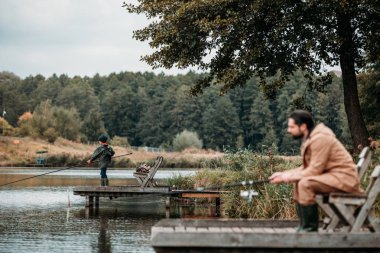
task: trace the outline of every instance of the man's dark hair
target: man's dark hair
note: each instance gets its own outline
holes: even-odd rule
[[[312,116],[309,112],[302,110],[295,110],[290,114],[290,118],[292,118],[295,122],[295,124],[299,126],[305,123],[309,131],[313,130],[314,126],[314,121]]]

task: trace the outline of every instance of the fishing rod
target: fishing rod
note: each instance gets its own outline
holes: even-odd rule
[[[246,180],[248,181],[234,182],[236,183],[226,184],[222,186],[214,187],[209,187],[205,188],[203,187],[199,187],[198,186],[197,191],[212,190],[217,190],[223,188],[228,188],[240,186],[256,185],[261,184],[265,184],[270,182],[270,180]],[[244,190],[246,191],[241,190],[240,193],[240,197],[241,197],[247,201],[249,204],[252,200],[253,196],[258,196],[259,194],[257,191],[253,190]]]
[[[111,157],[114,158],[112,159],[117,158],[129,155],[134,154],[131,152],[129,153],[124,154],[120,155]]]
[[[240,186],[244,186],[262,184],[269,183],[269,180],[246,180],[248,181],[234,182],[236,183],[226,184],[221,186],[203,187],[199,187],[198,186],[197,191],[210,190],[217,190],[223,188],[228,188]]]
[[[26,178],[18,180],[1,185],[0,186],[0,187],[12,184],[23,181],[34,178],[42,176],[53,173],[57,172],[74,168],[87,164],[87,162],[85,163],[83,163],[61,169],[56,170],[41,174]],[[129,153],[128,153],[112,157],[113,158],[117,158],[129,155],[133,154],[131,153],[133,152]]]

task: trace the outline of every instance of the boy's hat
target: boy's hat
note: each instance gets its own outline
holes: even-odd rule
[[[102,135],[99,136],[98,141],[103,142],[103,143],[107,142],[108,138],[107,136],[102,134]]]

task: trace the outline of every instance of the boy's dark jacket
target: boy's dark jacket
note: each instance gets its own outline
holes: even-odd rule
[[[92,155],[90,160],[93,161],[97,159],[99,159],[99,166],[102,167],[107,167],[111,161],[111,158],[115,153],[111,146],[105,145],[101,145],[96,149]]]

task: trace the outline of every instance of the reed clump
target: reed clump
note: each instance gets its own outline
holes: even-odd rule
[[[233,218],[277,219],[292,219],[296,218],[294,207],[292,200],[292,185],[281,185],[261,184],[250,186],[244,186],[227,188],[223,188],[224,185],[250,180],[266,180],[273,172],[294,168],[301,164],[301,159],[298,157],[285,157],[275,156],[270,150],[264,154],[262,153],[255,153],[247,149],[243,149],[235,152],[226,152],[225,156],[221,158],[221,161],[218,167],[202,169],[193,176],[181,177],[174,177],[169,180],[170,184],[176,186],[181,189],[199,189],[218,188],[229,192],[221,196],[222,206],[222,212],[225,216]],[[260,195],[253,197],[251,203],[240,197],[240,190],[256,190]]]

